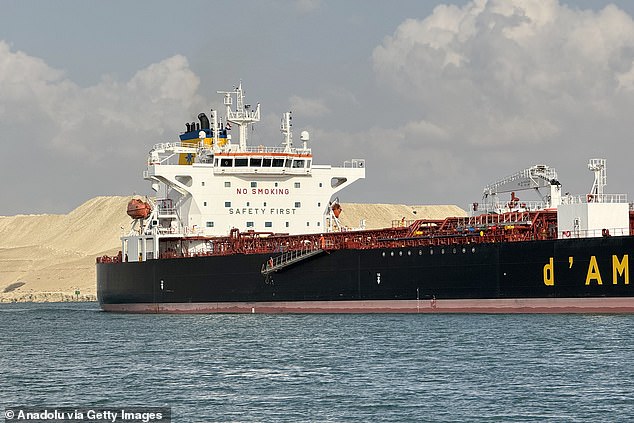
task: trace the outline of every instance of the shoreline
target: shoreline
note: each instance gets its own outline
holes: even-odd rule
[[[71,292],[65,292],[59,291],[57,292],[43,292],[21,293],[18,295],[12,295],[0,294],[0,304],[19,303],[49,303],[72,302],[97,302],[96,294],[83,294],[77,295]]]

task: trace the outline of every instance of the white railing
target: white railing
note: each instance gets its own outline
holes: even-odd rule
[[[493,203],[472,203],[467,206],[467,210],[469,210],[471,215],[494,212],[499,213],[514,211],[533,211],[542,210],[549,206],[545,201],[525,201],[519,200],[515,202],[511,201],[497,201]],[[600,203],[615,204],[628,202],[627,194],[604,194],[600,195],[569,195],[561,197],[561,204],[567,204]],[[634,210],[634,203],[629,203],[630,210]]]
[[[216,166],[212,169],[215,175],[220,174],[264,174],[279,175],[288,174],[290,175],[311,174],[311,168],[302,168],[280,167],[248,167],[250,166],[242,167],[220,167]]]
[[[628,236],[630,232],[629,228],[604,228],[606,229],[601,229],[583,230],[579,229],[567,231],[561,230],[558,231],[558,239],[581,238],[603,237],[605,236]]]
[[[345,168],[365,168],[365,160],[363,159],[353,159],[349,161],[344,161],[343,166]]]
[[[570,204],[593,203],[628,203],[627,194],[607,194],[595,195],[590,194],[586,195],[574,195],[562,196],[562,204]]]
[[[485,213],[504,213],[514,211],[536,211],[545,209],[547,207],[547,203],[543,201],[520,201],[514,202],[506,201],[508,202],[482,203],[472,203],[467,206],[467,210],[469,210],[471,216]]]
[[[312,154],[310,148],[302,149],[304,148],[293,148],[288,150],[284,147],[277,146],[275,147],[261,145],[259,146],[247,146],[242,151],[232,152],[238,154],[242,152],[253,153],[260,153],[267,154],[265,153],[287,154],[309,156]]]
[[[193,150],[197,149],[200,143],[197,139],[196,142],[186,142],[188,141],[180,142],[173,142],[159,143],[154,145],[152,149],[156,151],[162,150],[166,151],[178,149],[193,149]]]

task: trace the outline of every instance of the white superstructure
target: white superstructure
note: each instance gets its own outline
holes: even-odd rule
[[[146,170],[143,175],[157,193],[157,199],[152,205],[152,213],[146,219],[136,219],[131,232],[123,238],[123,251],[129,261],[155,258],[162,252],[159,241],[169,238],[188,238],[201,241],[189,243],[193,252],[204,252],[207,237],[228,236],[231,230],[294,234],[324,232],[341,229],[333,209],[334,194],[356,181],[365,177],[365,160],[353,159],[338,167],[314,164],[311,150],[308,146],[309,134],[305,131],[301,133],[301,147],[293,146],[291,118],[290,112],[284,114],[281,122],[282,141],[279,146],[249,146],[248,141],[248,127],[260,120],[260,104],[253,108],[245,103],[241,83],[234,91],[223,92],[226,115],[223,120],[213,109],[209,118],[202,112],[198,117],[200,122],[186,123],[187,131],[180,136],[180,141],[156,144],[150,152]],[[239,134],[238,142],[234,142],[230,134],[236,130]],[[235,99],[236,108],[232,108]]]
[[[606,165],[606,159],[589,159],[588,169],[594,173],[594,182],[589,194],[585,196],[575,196],[567,195],[562,198],[562,203],[557,207],[558,237],[563,238],[579,237],[622,236],[629,235],[629,206],[626,194],[604,194],[604,188],[607,184]]]

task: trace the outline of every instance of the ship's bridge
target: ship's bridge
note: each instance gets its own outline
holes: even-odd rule
[[[282,147],[248,146],[245,151],[233,152],[223,152],[215,154],[214,165],[214,174],[261,174],[280,175],[284,174],[297,175],[310,174],[312,167],[312,155],[310,149],[294,149],[289,152],[288,149]]]

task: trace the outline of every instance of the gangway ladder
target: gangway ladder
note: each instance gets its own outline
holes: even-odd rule
[[[262,265],[261,274],[266,277],[267,284],[271,274],[282,270],[290,266],[325,252],[325,250],[321,248],[306,248],[299,250],[295,250],[286,252],[276,257],[272,257]]]

